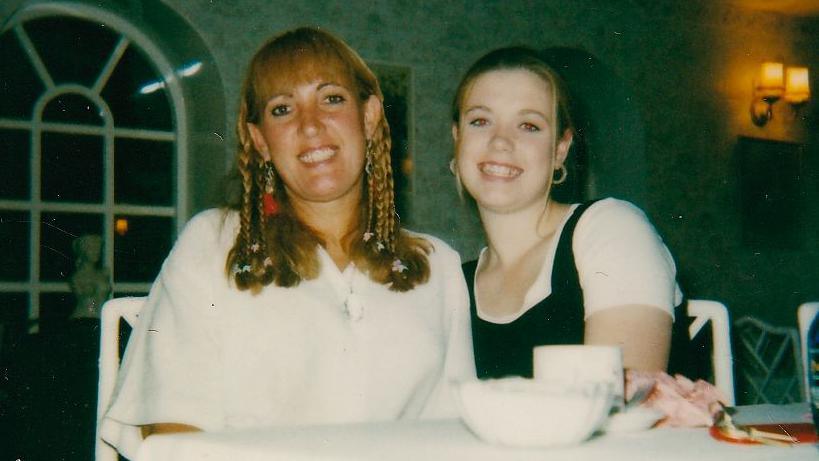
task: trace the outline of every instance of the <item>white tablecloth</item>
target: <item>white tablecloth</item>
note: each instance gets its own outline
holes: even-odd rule
[[[597,461],[606,460],[622,461],[656,460],[735,461],[819,460],[819,448],[811,445],[784,447],[734,444],[713,440],[705,428],[663,428],[635,433],[597,436],[577,446],[558,448],[526,449],[504,448],[483,443],[458,420],[438,421],[407,421],[348,425],[261,429],[228,433],[205,433],[152,436],[143,443],[137,461],[261,461],[286,460],[290,461],[347,460],[406,460],[421,461],[454,460],[483,461],[500,460]],[[782,421],[782,416],[790,415],[788,421],[798,421],[806,410],[805,405],[787,407],[759,406],[741,413],[739,419],[750,422]]]

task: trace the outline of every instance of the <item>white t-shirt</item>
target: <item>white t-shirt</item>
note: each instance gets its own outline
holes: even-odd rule
[[[663,310],[674,316],[674,307],[682,302],[682,293],[676,281],[676,269],[673,258],[659,235],[642,210],[630,203],[622,200],[607,198],[594,203],[583,214],[578,221],[574,232],[572,249],[583,295],[584,315],[586,319],[592,314],[608,308],[633,304],[653,306]],[[496,323],[510,323],[550,295],[552,274],[557,246],[566,223],[579,205],[574,203],[560,225],[545,255],[541,270],[534,282],[525,295],[522,309],[509,316],[490,316],[478,310],[478,315],[484,320]],[[481,251],[478,268],[485,253],[485,248]]]
[[[391,292],[386,286],[375,283],[352,266],[340,272],[325,251],[320,247],[321,275],[290,289],[269,285],[256,295],[236,289],[225,275],[225,262],[238,230],[237,213],[209,210],[192,218],[164,264],[131,337],[111,405],[103,426],[103,437],[127,455],[135,450],[137,426],[168,421],[193,425],[208,431],[262,426],[357,422],[456,415],[447,386],[448,380],[474,377],[467,295],[458,254],[438,238],[422,235],[435,247],[429,258],[431,272],[429,281],[406,293]]]

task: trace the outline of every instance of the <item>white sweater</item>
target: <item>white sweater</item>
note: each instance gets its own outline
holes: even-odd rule
[[[402,294],[374,282],[352,265],[340,272],[325,251],[320,247],[321,274],[292,288],[267,286],[257,295],[235,289],[224,273],[225,260],[238,232],[238,214],[210,209],[192,218],[164,264],[130,340],[111,405],[103,425],[103,437],[130,458],[136,451],[138,425],[166,422],[191,424],[208,431],[265,426],[356,422],[456,415],[447,384],[449,380],[474,377],[467,295],[458,254],[439,239],[423,235],[435,248],[429,257],[431,272],[430,281]]]

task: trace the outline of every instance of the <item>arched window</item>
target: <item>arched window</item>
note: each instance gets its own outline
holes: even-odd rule
[[[67,317],[76,304],[67,282],[74,269],[73,240],[91,233],[102,238],[101,265],[109,269],[114,294],[146,293],[170,248],[185,211],[185,194],[179,178],[185,178],[185,113],[177,77],[198,72],[198,62],[174,69],[147,36],[119,17],[90,7],[74,7],[69,11],[49,5],[29,8],[13,17],[0,36],[0,247],[0,320],[8,325],[27,321],[27,328],[46,327],[51,321]]]

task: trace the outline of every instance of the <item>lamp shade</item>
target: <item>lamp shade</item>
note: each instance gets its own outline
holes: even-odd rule
[[[760,67],[759,74],[757,81],[756,90],[761,97],[780,97],[784,91],[783,64],[775,62],[763,62]]]
[[[810,98],[809,75],[808,69],[805,67],[788,67],[786,70],[786,79],[785,100],[791,103],[797,104],[805,102]]]

